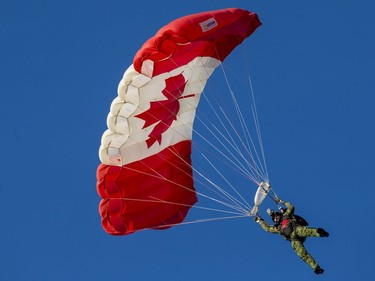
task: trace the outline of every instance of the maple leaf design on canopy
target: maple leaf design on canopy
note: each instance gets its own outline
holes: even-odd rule
[[[180,104],[178,99],[180,98],[184,91],[186,84],[185,77],[181,74],[171,77],[165,80],[166,86],[161,93],[168,99],[165,100],[150,102],[150,108],[142,113],[135,116],[136,117],[144,120],[145,122],[143,126],[143,129],[148,127],[156,123],[157,124],[150,133],[149,137],[146,141],[147,147],[149,148],[157,141],[160,146],[162,139],[162,134],[167,131],[170,127],[172,125],[173,121],[177,119],[177,115],[180,109]]]

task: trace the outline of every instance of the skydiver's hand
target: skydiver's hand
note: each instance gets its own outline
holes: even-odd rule
[[[259,216],[257,215],[254,219],[256,223],[260,223],[261,220],[264,220]]]
[[[280,203],[284,202],[279,198],[280,197],[275,196],[274,201],[279,204]]]

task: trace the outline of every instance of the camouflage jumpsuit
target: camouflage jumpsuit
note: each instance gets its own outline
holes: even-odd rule
[[[268,223],[261,219],[259,223],[264,230],[270,233],[279,234],[283,236],[286,240],[290,241],[293,249],[298,256],[315,270],[318,266],[318,264],[310,254],[308,253],[303,244],[307,237],[321,237],[316,228],[309,228],[305,226],[296,225],[294,215],[293,217],[294,211],[294,206],[288,202],[284,202],[284,204],[287,208],[287,209],[283,216],[283,219],[289,218],[293,226],[292,231],[289,235],[285,235],[281,229],[281,224],[276,224],[272,226],[268,224]]]

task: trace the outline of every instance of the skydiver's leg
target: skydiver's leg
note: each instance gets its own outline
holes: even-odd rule
[[[318,268],[319,266],[317,262],[314,259],[306,250],[302,242],[298,240],[292,240],[291,243],[293,249],[298,256],[305,262],[314,270]]]
[[[294,231],[297,236],[302,237],[328,237],[329,235],[329,233],[324,230],[325,229],[319,228],[310,228],[302,226],[297,226]]]
[[[296,226],[294,231],[297,236],[302,237],[318,237],[320,236],[316,228],[310,228],[302,226]]]

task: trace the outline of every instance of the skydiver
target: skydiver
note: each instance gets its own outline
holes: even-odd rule
[[[278,211],[267,210],[272,219],[275,224],[273,226],[269,224],[260,217],[258,216],[255,217],[255,221],[266,231],[270,233],[279,234],[283,236],[287,240],[291,242],[291,245],[296,254],[313,269],[314,273],[319,274],[323,274],[324,271],[307,251],[304,246],[303,242],[304,243],[307,237],[328,237],[329,233],[322,228],[311,228],[300,222],[300,220],[295,218],[294,211],[294,206],[290,202],[286,202],[276,197],[275,200],[278,204],[281,203],[287,208],[283,208]]]

